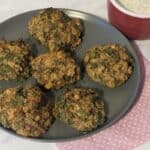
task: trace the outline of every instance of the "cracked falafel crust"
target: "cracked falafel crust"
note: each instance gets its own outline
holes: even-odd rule
[[[73,89],[69,89],[66,91],[55,101],[55,105],[53,111],[54,116],[61,121],[67,124],[80,131],[86,132],[96,128],[97,126],[101,125],[105,122],[106,116],[105,110],[104,107],[104,102],[102,101],[101,100],[96,92],[90,89],[79,88],[75,88]]]
[[[28,44],[22,41],[10,41],[0,40],[0,80],[6,80],[21,79],[19,78],[24,79],[28,78],[30,73],[29,68],[29,62],[32,58],[31,54],[30,56],[29,48]]]
[[[53,104],[47,101],[44,94],[41,92],[39,88],[35,87],[28,87],[24,88],[18,87],[16,88],[11,88],[7,89],[0,93],[0,123],[3,127],[8,128],[16,132],[17,134],[28,137],[38,137],[44,134],[48,129],[53,122],[52,107]]]
[[[38,14],[37,15],[32,17],[28,24],[28,28],[30,35],[40,42],[43,45],[47,47],[51,50],[55,50],[66,47],[75,48],[81,43],[83,31],[84,30],[83,23],[80,18],[71,18],[64,13],[65,12],[58,10],[60,9],[49,8],[42,11]]]
[[[58,89],[62,87],[67,84],[72,84],[78,80],[80,79],[80,69],[73,58],[71,58],[70,54],[65,52],[61,50],[57,51],[50,52],[42,55],[41,55],[34,59],[33,60],[31,63],[32,71],[32,76],[36,79],[38,83],[45,87],[47,89]]]
[[[117,44],[109,44],[107,45],[97,46],[88,50],[84,58],[84,63],[86,71],[90,78],[94,81],[110,88],[114,88],[119,86],[126,82],[129,78],[131,75],[133,71],[132,62],[133,61],[131,57],[128,54],[125,48]]]

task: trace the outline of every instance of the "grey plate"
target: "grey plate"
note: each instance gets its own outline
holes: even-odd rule
[[[97,89],[103,93],[103,98],[107,106],[108,114],[107,120],[105,124],[92,131],[88,133],[83,133],[79,132],[64,124],[56,120],[53,125],[45,135],[39,138],[26,138],[31,139],[49,142],[66,141],[88,136],[98,132],[110,126],[121,118],[131,107],[135,101],[136,98],[139,91],[140,81],[140,67],[138,58],[135,51],[131,46],[127,39],[116,29],[112,26],[101,19],[95,16],[86,13],[70,10],[63,9],[65,13],[72,17],[76,17],[80,18],[84,21],[85,31],[83,41],[81,45],[77,49],[75,55],[79,63],[81,63],[86,50],[95,45],[113,43],[117,43],[122,45],[128,48],[129,53],[133,56],[134,60],[133,64],[134,68],[134,71],[130,79],[123,85],[114,89],[110,89],[102,86],[93,82],[88,78],[86,74],[84,76],[82,80],[75,85],[85,87]],[[32,51],[36,54],[40,54],[45,52],[48,50],[42,46],[30,37],[27,30],[27,24],[29,19],[40,10],[36,10],[19,15],[12,18],[0,24],[0,39],[4,38],[8,40],[17,40],[18,38],[22,38],[26,41],[30,43]],[[6,88],[11,86],[15,86],[17,84],[14,82],[5,82],[1,81],[0,88]],[[26,83],[34,82],[31,78]],[[3,129],[11,133],[16,134],[9,130]]]

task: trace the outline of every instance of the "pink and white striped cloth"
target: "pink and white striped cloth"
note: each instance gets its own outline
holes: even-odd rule
[[[137,102],[127,115],[124,117],[117,123],[111,127],[101,132],[90,137],[79,140],[68,142],[61,143],[57,144],[58,149],[61,150],[132,150],[138,146],[146,142],[150,141],[150,62],[144,58],[142,67],[143,71],[143,73],[145,72],[144,86],[141,94],[138,101]]]

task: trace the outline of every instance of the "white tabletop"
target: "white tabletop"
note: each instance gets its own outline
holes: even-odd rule
[[[106,0],[23,0],[25,1],[19,0],[0,0],[0,22],[1,22],[7,19],[20,13],[26,12],[27,11],[36,9],[41,8],[49,7],[66,8],[84,11],[90,13],[95,14],[106,20],[107,20],[107,13]],[[28,150],[32,149],[39,150],[57,150],[57,149],[55,144],[31,142],[31,141],[20,139],[13,136],[0,130],[0,150]],[[150,61],[150,40],[145,40],[147,41],[136,41],[137,44],[141,50],[144,56],[147,57]],[[150,148],[150,143],[144,143],[146,144],[140,146],[135,150],[149,150]]]

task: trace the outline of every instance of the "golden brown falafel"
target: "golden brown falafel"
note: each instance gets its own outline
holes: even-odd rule
[[[92,80],[110,88],[114,88],[121,85],[127,81],[131,75],[133,70],[132,63],[131,64],[132,60],[130,56],[129,56],[125,48],[119,45],[115,44],[109,44],[107,45],[97,46],[88,50],[84,58],[84,62],[86,71],[89,76]]]
[[[18,134],[23,136],[36,137],[43,135],[46,132],[53,122],[52,107],[53,104],[47,101],[44,94],[43,93],[39,88],[35,87],[28,87],[24,88],[18,87],[16,88],[10,88],[5,90],[1,93],[0,94],[0,124],[5,127],[8,128],[12,129],[14,131]]]
[[[21,78],[21,79],[25,79],[29,77],[29,62],[31,59],[32,58],[29,51],[29,47],[25,42],[21,41],[10,41],[0,40],[0,80],[11,80]]]
[[[106,115],[104,107],[104,102],[102,101],[101,100],[96,92],[90,89],[78,88],[73,88],[75,89],[70,89],[65,92],[59,97],[57,101],[55,101],[55,105],[53,111],[54,116],[58,119],[67,124],[80,131],[89,131],[96,128],[98,125],[102,125],[104,122],[106,118]]]
[[[81,20],[77,18],[71,18],[64,13],[65,12],[58,10],[60,9],[49,8],[42,11],[38,14],[37,15],[32,17],[28,24],[28,29],[30,34],[43,45],[47,47],[51,50],[55,50],[66,47],[76,48],[81,42],[82,35],[83,31],[83,24]]]
[[[58,89],[62,87],[67,84],[71,84],[80,79],[80,69],[73,58],[68,54],[70,53],[66,53],[60,50],[59,51],[55,51],[41,55],[34,59],[33,60],[31,64],[32,68],[32,76],[36,79],[38,83],[42,85],[47,89]]]

